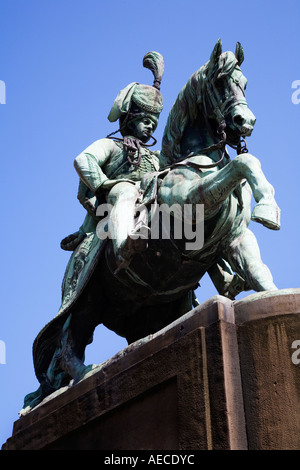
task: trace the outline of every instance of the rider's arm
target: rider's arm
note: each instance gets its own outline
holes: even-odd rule
[[[110,157],[113,157],[113,155],[116,150],[116,145],[111,139],[100,139],[89,146],[80,154],[75,158],[74,165],[77,172],[82,181],[89,187],[94,194],[95,194],[100,187],[108,178],[102,170],[101,168]]]

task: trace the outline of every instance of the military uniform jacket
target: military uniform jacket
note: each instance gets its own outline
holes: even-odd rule
[[[130,180],[138,184],[144,175],[149,172],[157,171],[159,167],[159,152],[150,151],[147,147],[141,146],[141,161],[138,166],[131,164],[128,159],[126,150],[123,143],[106,138],[95,141],[80,154],[76,158],[74,164],[76,170],[80,178],[93,193],[98,193],[101,186],[105,181],[112,180],[112,184],[120,180],[125,179]],[[133,161],[137,159],[137,151]]]

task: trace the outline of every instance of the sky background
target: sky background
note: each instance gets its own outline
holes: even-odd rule
[[[164,107],[155,136],[160,144],[169,111],[181,88],[193,73],[207,61],[218,38],[222,38],[224,50],[235,50],[236,40],[242,43],[246,58],[241,68],[248,81],[246,99],[257,120],[252,136],[247,140],[249,151],[261,161],[264,173],[275,189],[277,202],[282,212],[282,229],[276,232],[251,222],[250,227],[257,237],[263,261],[268,265],[279,289],[299,287],[300,193],[300,152],[299,147],[300,104],[292,103],[292,83],[300,78],[300,0],[279,2],[259,0],[249,2],[185,0],[46,0],[0,0],[0,79],[6,84],[6,104],[0,104],[1,220],[1,286],[0,340],[6,345],[6,364],[0,364],[0,447],[12,433],[13,422],[17,420],[24,396],[38,388],[32,361],[32,343],[41,329],[59,311],[61,296],[61,283],[70,254],[59,249],[61,239],[79,228],[85,213],[77,199],[78,177],[73,166],[73,159],[91,143],[117,129],[116,125],[109,122],[107,117],[118,91],[133,81],[152,85],[152,73],[141,66],[146,51],[155,50],[164,55],[165,71],[161,88],[164,99]],[[126,346],[126,341],[100,325],[96,330],[94,342],[87,349],[86,363],[101,363]],[[205,276],[197,290],[198,301],[203,302],[217,293],[209,278]],[[246,297],[250,292],[241,294],[238,298]]]

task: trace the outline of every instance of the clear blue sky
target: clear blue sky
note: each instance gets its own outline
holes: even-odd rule
[[[76,198],[78,178],[73,166],[74,157],[94,141],[115,130],[115,126],[106,119],[118,91],[133,81],[152,84],[152,74],[142,67],[142,57],[150,50],[158,50],[165,58],[165,68],[162,87],[164,107],[156,134],[158,150],[168,113],[179,91],[191,74],[207,61],[218,38],[222,38],[224,50],[235,50],[236,41],[241,41],[246,55],[241,69],[248,79],[247,100],[258,121],[248,143],[249,151],[260,159],[265,175],[275,188],[277,201],[282,211],[282,230],[273,232],[252,222],[250,226],[257,237],[264,262],[268,265],[279,288],[299,287],[300,193],[300,131],[300,104],[292,104],[292,83],[300,78],[300,0],[279,2],[260,0],[248,1],[150,0],[0,0],[0,79],[6,83],[6,104],[0,104],[1,214],[1,300],[0,339],[6,344],[6,364],[0,364],[0,446],[11,434],[25,395],[39,387],[33,369],[31,350],[34,339],[40,330],[59,310],[61,295],[61,284],[69,254],[59,249],[61,239],[78,228],[85,213]],[[125,340],[99,326],[93,344],[87,348],[87,363],[100,363],[126,346]],[[205,277],[196,293],[201,303],[217,293],[209,279]]]

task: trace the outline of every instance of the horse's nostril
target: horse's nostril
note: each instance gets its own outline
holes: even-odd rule
[[[243,126],[244,122],[245,122],[244,118],[240,115],[235,115],[233,118],[233,123],[237,126],[241,126],[239,127]]]

